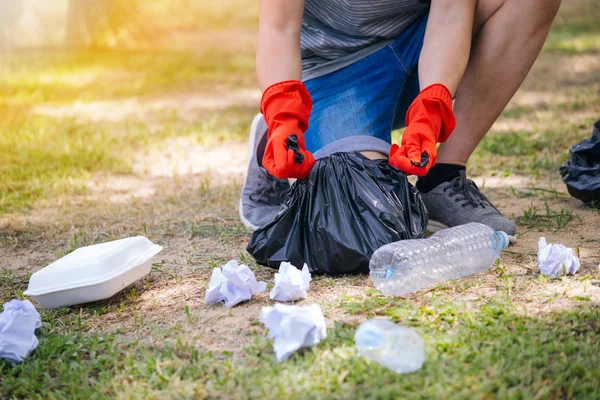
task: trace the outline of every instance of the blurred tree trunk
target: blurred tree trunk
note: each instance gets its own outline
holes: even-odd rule
[[[86,24],[86,8],[87,0],[70,0],[68,9],[66,33],[66,45],[69,47],[81,47],[87,45],[89,40],[89,33]]]
[[[20,0],[0,0],[0,50],[8,48],[10,43],[9,39],[10,29],[18,20],[21,16],[25,9],[23,2]]]
[[[66,45],[70,47],[83,47],[87,46],[110,47],[122,42],[133,42],[137,40],[143,40],[146,33],[140,18],[139,7],[141,0],[69,0],[66,35]]]

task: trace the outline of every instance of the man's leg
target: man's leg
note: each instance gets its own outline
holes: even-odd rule
[[[457,90],[454,108],[456,120],[456,128],[448,141],[440,145],[437,161],[443,163],[465,165],[475,148],[491,127],[517,90],[531,68],[543,45],[560,4],[560,0],[478,0],[476,8],[473,43],[470,59],[463,78]]]
[[[426,176],[418,181],[417,186],[423,194],[423,200],[430,213],[430,229],[434,230],[448,226],[452,226],[474,221],[484,223],[498,230],[502,230],[512,236],[517,232],[515,224],[502,216],[472,182],[466,179],[465,165],[475,148],[488,131],[521,84],[539,54],[560,4],[560,0],[478,0],[476,8],[472,48],[468,65],[457,91],[454,109],[457,125],[451,137],[439,147],[437,163]]]
[[[254,117],[252,122],[249,134],[249,159],[247,173],[243,184],[242,191],[239,203],[239,213],[242,223],[248,228],[254,230],[272,220],[273,216],[277,214],[289,188],[287,181],[278,179],[270,175],[262,165],[261,160],[267,141],[267,126],[261,113]]]

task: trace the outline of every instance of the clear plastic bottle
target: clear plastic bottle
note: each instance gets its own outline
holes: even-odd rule
[[[407,327],[398,325],[386,319],[380,318],[376,318],[365,321],[360,325],[355,334],[355,344],[360,355],[368,360],[377,362],[382,365],[398,373],[407,373],[415,371],[421,368],[425,360],[425,343],[418,333],[414,329]]]
[[[440,231],[426,239],[405,240],[383,246],[374,253],[370,262],[370,276],[377,289],[387,295],[399,296],[417,291],[435,282],[463,277],[487,270],[493,265],[502,250],[508,246],[510,240],[505,232],[497,232],[485,225],[477,223],[470,223]]]

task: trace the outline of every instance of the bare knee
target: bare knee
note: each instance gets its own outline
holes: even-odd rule
[[[532,17],[533,21],[531,22],[535,22],[540,26],[545,26],[549,27],[552,23],[557,13],[561,3],[561,0],[510,0],[516,7],[520,6],[524,8],[524,11],[528,17]]]
[[[535,29],[545,28],[549,28],[553,21],[561,4],[561,0],[477,0],[475,14],[474,33],[476,34],[487,21],[506,7],[515,11],[511,15],[520,15],[526,24]]]
[[[360,153],[366,157],[372,160],[379,159],[386,159],[389,158],[385,155],[381,153],[374,151],[361,151]]]

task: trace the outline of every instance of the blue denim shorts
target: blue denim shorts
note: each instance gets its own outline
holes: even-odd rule
[[[419,86],[417,66],[423,42],[427,19],[426,15],[419,19],[390,44],[351,65],[319,77],[304,82],[313,100],[313,108],[305,138],[307,150],[313,153],[316,158],[322,158],[339,151],[375,151],[388,155],[392,130],[403,127],[406,111],[419,92]]]

